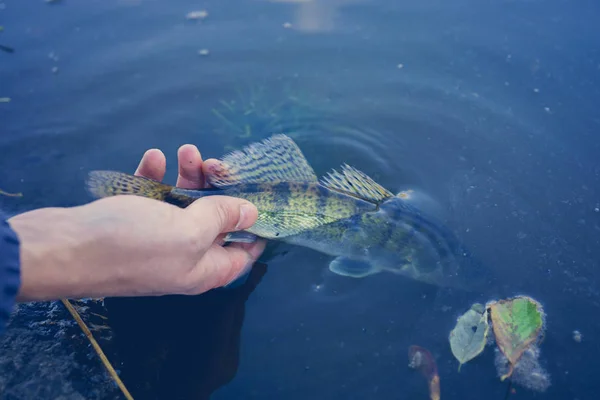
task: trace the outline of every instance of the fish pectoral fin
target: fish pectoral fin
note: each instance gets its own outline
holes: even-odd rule
[[[286,182],[313,183],[319,183],[313,170],[299,148],[293,140],[284,134],[277,134],[261,142],[251,144],[240,151],[231,152],[222,158],[220,166],[207,177],[208,182],[212,185],[219,188],[241,184],[252,184]]]
[[[379,272],[377,268],[373,267],[372,265],[367,262],[348,258],[349,257],[340,256],[331,261],[329,266],[330,271],[339,275],[344,276],[356,278],[362,278]]]
[[[255,235],[249,232],[241,231],[237,231],[235,232],[229,232],[224,238],[224,242],[237,243],[254,243],[259,238]]]
[[[344,164],[341,172],[334,170],[321,179],[321,183],[330,189],[348,194],[373,203],[379,203],[386,199],[393,197],[393,193],[386,189],[364,173],[351,166]]]

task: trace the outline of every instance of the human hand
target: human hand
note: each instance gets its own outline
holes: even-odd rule
[[[182,146],[178,149],[178,175],[176,183],[176,187],[187,189],[198,189],[211,187],[206,178],[212,174],[217,173],[222,173],[222,165],[217,159],[211,159],[203,160],[199,151],[196,146],[187,144]],[[162,181],[164,177],[166,169],[166,159],[163,153],[157,149],[150,149],[143,156],[134,174],[158,181]],[[257,259],[264,249],[265,241],[259,239],[259,243],[249,244],[233,244],[234,247],[240,247],[250,252],[257,251],[258,253]],[[224,234],[220,234],[215,242],[222,246]],[[243,270],[238,277],[245,275]],[[254,248],[258,245],[258,249]]]
[[[245,273],[264,250],[265,241],[248,244],[235,243],[223,248],[222,239],[225,233],[250,228],[257,219],[257,208],[245,200],[222,196],[209,196],[198,200],[184,209],[151,199],[135,196],[116,196],[100,199],[80,207],[40,209],[15,216],[9,220],[22,242],[22,285],[19,292],[19,300],[43,300],[60,298],[163,295],[168,294],[197,294],[226,285]],[[190,145],[179,148],[179,167],[178,186],[188,188],[205,187],[204,174],[216,160],[204,163],[197,149]],[[143,157],[135,173],[160,181],[164,177],[166,162],[163,154],[158,150],[149,150]]]

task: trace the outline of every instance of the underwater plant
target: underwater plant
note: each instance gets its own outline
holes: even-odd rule
[[[225,150],[230,151],[240,146],[272,134],[284,132],[293,136],[294,132],[309,130],[316,124],[322,124],[325,119],[325,111],[327,100],[304,92],[287,84],[278,89],[262,84],[253,83],[244,88],[240,86],[235,90],[237,94],[235,98],[219,100],[217,105],[210,110],[218,122],[214,131],[226,141]]]

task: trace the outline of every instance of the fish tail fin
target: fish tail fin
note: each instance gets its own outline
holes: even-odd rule
[[[114,171],[93,171],[89,173],[86,183],[87,190],[93,197],[98,198],[120,195],[135,195],[167,202],[174,187],[148,178],[128,174]]]

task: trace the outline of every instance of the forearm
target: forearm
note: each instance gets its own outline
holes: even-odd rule
[[[102,240],[93,229],[86,229],[77,215],[82,211],[78,208],[44,208],[15,216],[8,221],[17,234],[21,243],[21,285],[17,298],[18,302],[54,300],[65,297],[77,298],[95,296],[106,290],[108,277],[104,276],[94,263],[98,260],[98,242]]]

